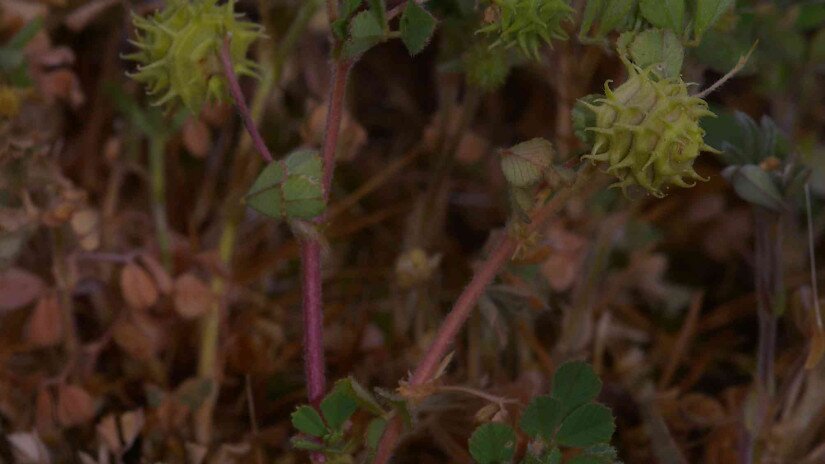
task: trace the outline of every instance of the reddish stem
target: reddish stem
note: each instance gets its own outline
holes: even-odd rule
[[[302,278],[302,310],[304,321],[305,367],[308,398],[311,404],[318,406],[326,391],[323,333],[323,309],[321,263],[321,246],[318,240],[310,238],[301,242]],[[327,200],[330,193],[335,164],[335,159],[343,112],[343,107],[348,75],[352,63],[347,60],[339,60],[333,66],[332,81],[326,121],[326,133],[322,150],[324,195]]]
[[[455,338],[469,317],[486,288],[494,279],[516,250],[518,242],[508,233],[498,243],[485,262],[475,272],[470,282],[460,295],[439,329],[438,333],[411,377],[409,386],[413,387],[428,383],[432,380]],[[578,174],[576,184],[554,196],[552,200],[534,213],[527,233],[534,233],[564,204],[583,182],[587,175],[586,171]],[[403,428],[400,416],[396,416],[390,422],[381,438],[373,464],[385,464],[391,458]]]
[[[346,89],[347,81],[352,62],[348,60],[340,60],[335,63],[332,74],[332,86],[326,120],[326,135],[324,141],[322,154],[323,162],[323,180],[324,192],[327,199],[329,198],[330,191],[335,165],[335,159],[343,112],[343,106]]]
[[[226,37],[220,50],[220,60],[222,64],[224,75],[227,80],[229,87],[229,91],[235,103],[235,105],[251,138],[253,145],[260,155],[268,162],[272,162],[273,158],[261,136],[248,108],[233,67],[229,45],[229,38]]]
[[[318,406],[325,393],[326,386],[325,377],[325,366],[323,344],[323,319],[322,284],[320,268],[320,244],[315,240],[301,241],[302,283],[303,301],[304,357],[308,399],[313,405]]]

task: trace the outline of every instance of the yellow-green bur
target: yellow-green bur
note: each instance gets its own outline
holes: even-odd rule
[[[322,161],[317,151],[308,149],[300,149],[291,153],[283,160],[275,161],[266,166],[253,184],[248,193],[245,200],[248,205],[262,214],[278,219],[312,219],[321,214],[325,208],[324,192],[321,180],[322,168]]]

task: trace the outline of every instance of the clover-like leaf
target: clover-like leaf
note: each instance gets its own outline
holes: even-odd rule
[[[524,411],[519,425],[522,431],[532,438],[540,438],[548,441],[552,439],[559,424],[561,422],[563,409],[561,403],[556,399],[549,396],[538,396],[533,399]]]
[[[701,38],[707,30],[715,24],[718,20],[735,2],[734,0],[696,0],[695,4],[694,23],[694,33],[697,38]]]
[[[316,437],[323,437],[327,432],[327,428],[321,417],[315,409],[308,405],[301,405],[291,414],[291,421],[294,427],[301,432]]]
[[[582,448],[600,443],[608,443],[615,430],[615,423],[610,409],[602,405],[594,403],[590,403],[579,407],[567,416],[562,423],[556,436],[558,443],[563,446]]]
[[[246,203],[251,207],[261,213],[274,218],[305,219],[311,219],[322,213],[325,207],[324,191],[321,182],[322,163],[317,151],[300,149],[293,152],[283,160],[274,161],[265,167],[250,189],[246,197]]]
[[[782,211],[784,203],[781,193],[774,182],[771,175],[756,165],[746,165],[744,166],[731,166],[723,170],[722,174],[733,185],[734,189],[741,198],[751,203],[776,211]]]
[[[603,384],[590,365],[583,362],[569,362],[560,366],[554,375],[551,394],[562,406],[563,416],[582,405],[595,399],[601,390]]]
[[[681,33],[683,25],[685,9],[685,0],[640,0],[640,9],[643,16],[652,24],[657,27],[670,30],[677,33]]]
[[[357,409],[357,404],[355,400],[342,389],[334,389],[332,392],[325,396],[320,405],[321,412],[329,427],[334,430],[340,430],[344,424],[352,415]]]
[[[515,452],[516,438],[515,432],[510,426],[500,423],[487,423],[477,428],[469,439],[469,450],[472,457],[480,464],[497,464],[510,462]]]
[[[415,55],[422,51],[430,41],[436,26],[436,21],[434,17],[414,0],[409,0],[400,20],[399,26],[402,40],[411,55]]]

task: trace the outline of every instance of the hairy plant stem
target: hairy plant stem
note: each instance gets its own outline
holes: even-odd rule
[[[254,131],[259,144],[254,147],[258,150],[261,145],[266,148],[257,130],[257,126],[263,115],[266,101],[280,78],[285,60],[308,25],[311,18],[320,6],[320,0],[308,0],[303,4],[274,52],[261,54],[262,76],[251,105],[251,109],[247,107],[230,62],[223,59],[225,75],[233,91],[232,96],[236,103],[242,117],[246,131],[241,134],[238,145],[232,157],[233,163],[230,176],[230,189],[222,209],[224,213],[219,241],[219,260],[231,275],[231,263],[237,241],[237,232],[243,217],[244,206],[241,201],[242,195],[257,172],[264,154],[259,151],[260,157],[250,156]],[[218,354],[220,334],[220,324],[225,301],[226,282],[223,276],[215,275],[211,281],[210,286],[215,298],[214,303],[201,322],[198,376],[213,380],[212,394],[195,414],[196,434],[199,443],[208,444],[211,438],[212,419],[219,386],[218,380],[220,369]]]
[[[155,229],[160,253],[161,261],[168,273],[172,271],[171,243],[166,208],[165,170],[164,161],[165,147],[167,139],[156,135],[150,138],[149,152],[150,182],[153,217],[155,225]]]
[[[304,359],[308,401],[318,407],[326,389],[323,337],[323,302],[321,260],[321,244],[318,239],[310,237],[301,240],[302,310],[304,333]],[[333,64],[332,79],[326,122],[325,134],[322,152],[323,166],[322,178],[325,198],[328,202],[333,177],[337,147],[343,113],[343,107],[347,81],[352,62],[341,58]]]
[[[442,323],[435,337],[408,382],[408,389],[423,385],[432,381],[442,361],[447,354],[456,337],[487,287],[513,255],[520,243],[507,232],[499,240],[487,258],[476,270],[468,285],[463,291]],[[528,229],[529,233],[537,232],[541,226],[565,204],[568,199],[586,183],[592,168],[587,165],[578,175],[574,184],[556,193],[549,202],[538,208],[532,216]],[[402,432],[403,425],[400,416],[395,416],[390,422],[380,440],[373,464],[386,464],[391,457]]]

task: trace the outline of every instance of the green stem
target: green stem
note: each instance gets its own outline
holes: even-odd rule
[[[152,208],[158,244],[160,251],[161,261],[167,271],[172,272],[171,242],[166,211],[166,199],[164,159],[166,140],[164,137],[153,136],[150,140],[149,153],[150,181]]]
[[[227,281],[221,276],[217,275],[212,278],[210,285],[216,301],[201,321],[198,372],[199,377],[211,379],[213,383],[212,393],[199,410],[195,412],[196,436],[199,443],[208,444],[211,439],[212,421],[215,404],[220,385],[218,381],[220,366],[218,355],[222,309],[225,302],[224,295]],[[252,140],[248,132],[244,130],[232,157],[233,163],[230,175],[229,191],[222,208],[224,212],[219,243],[219,260],[231,272],[231,264],[237,241],[237,232],[243,218],[244,206],[241,201],[243,195],[259,170],[262,160],[252,152]],[[261,53],[262,76],[249,109],[252,121],[258,126],[262,119],[267,102],[276,84],[280,79],[285,61],[306,29],[310,20],[322,3],[318,0],[304,2],[274,53]]]

